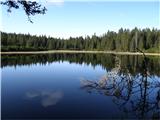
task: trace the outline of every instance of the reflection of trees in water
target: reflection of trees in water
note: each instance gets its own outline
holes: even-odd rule
[[[125,66],[121,67],[121,61],[119,57],[115,56],[115,66],[111,71],[107,72],[107,74],[98,81],[87,80],[83,80],[82,83],[82,87],[80,87],[90,93],[91,92],[95,92],[108,96],[112,96],[113,100],[113,101],[119,108],[121,110],[127,115],[131,115],[135,114],[137,118],[151,118],[149,117],[156,118],[160,118],[160,80],[156,79],[149,75],[148,68],[148,58],[144,56],[144,58],[142,62],[141,73],[138,74],[134,76],[130,74],[130,71]]]
[[[67,61],[71,63],[84,64],[88,65],[92,65],[94,67],[98,65],[100,65],[105,69],[109,70],[113,68],[114,66],[115,57],[113,55],[107,54],[88,54],[82,53],[74,54],[70,54],[64,53],[66,54],[46,54],[28,55],[2,55],[1,60],[1,67],[9,66],[13,66],[28,65],[38,64],[36,63],[43,65],[57,61]],[[121,66],[126,66],[129,70],[132,75],[136,75],[136,74],[141,72],[141,69],[139,68],[142,68],[143,57],[141,56],[134,56],[136,55],[131,56],[125,55],[121,55],[123,56],[118,56],[121,61]],[[159,57],[150,57],[148,63],[148,72],[149,70],[151,75],[156,75],[160,76],[160,64]]]

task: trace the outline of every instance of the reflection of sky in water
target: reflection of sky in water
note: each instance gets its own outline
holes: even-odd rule
[[[52,64],[40,65],[40,64],[28,66],[27,65],[21,66],[17,66],[16,69],[13,67],[6,67],[2,68],[2,107],[3,111],[2,115],[5,116],[18,118],[15,116],[22,117],[28,117],[32,116],[36,117],[39,116],[46,117],[44,116],[51,117],[55,117],[80,116],[86,116],[87,110],[91,112],[87,114],[89,116],[95,112],[91,110],[97,108],[97,103],[100,103],[99,100],[106,102],[106,99],[96,99],[97,95],[90,96],[80,89],[80,79],[84,78],[91,79],[95,80],[103,75],[106,72],[99,65],[94,68],[90,65],[81,64],[83,65],[73,63],[71,64],[68,62],[53,62]],[[105,110],[99,108],[96,110],[102,110],[101,114],[104,114]],[[93,103],[94,105],[90,104]]]
[[[117,63],[115,64],[115,68],[111,69],[111,71],[107,72],[105,76],[97,81],[89,80],[83,80],[81,84],[83,84],[81,88],[89,93],[97,93],[106,96],[112,96],[113,102],[123,111],[129,115],[130,113],[138,117],[136,118],[151,118],[155,117],[160,118],[160,91],[160,83],[159,79],[156,79],[157,77],[150,76],[150,74],[148,74],[146,60],[144,65],[143,63],[143,68],[141,74],[138,74],[134,76],[130,74],[129,70],[126,68],[121,68],[120,63],[120,61],[117,57]],[[119,72],[123,69],[123,73]]]
[[[37,97],[40,97],[41,101],[41,105],[44,107],[53,106],[51,105],[56,105],[59,101],[61,98],[62,100],[63,94],[61,91],[50,91],[44,90],[42,91],[36,91],[28,92],[26,93],[26,97],[30,99],[33,99]]]
[[[121,117],[123,113],[118,108],[113,102],[111,96],[104,96],[100,94],[89,94],[84,91],[80,89],[80,80],[82,79],[93,80],[97,81],[102,78],[103,79],[107,73],[101,66],[96,66],[94,69],[91,65],[71,63],[65,61],[63,62],[55,62],[44,65],[39,64],[35,64],[28,66],[28,65],[13,67],[6,67],[2,68],[2,116],[11,116],[17,118],[19,118],[15,116],[28,117],[37,117],[37,115],[43,117],[65,117],[73,116],[73,118],[77,117],[82,118],[86,117],[89,118],[106,118],[106,116],[109,118],[114,118]],[[154,79],[160,80],[159,77],[155,76],[150,76]],[[152,94],[153,98],[155,94]],[[134,98],[136,99],[137,94]],[[151,80],[149,77],[149,81]]]

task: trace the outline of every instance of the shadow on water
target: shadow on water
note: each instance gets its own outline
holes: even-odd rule
[[[105,96],[110,96],[112,97],[112,101],[117,105],[119,109],[125,113],[125,116],[134,116],[137,118],[143,119],[145,118],[160,119],[160,80],[156,79],[153,79],[149,72],[148,67],[149,63],[149,58],[148,58],[144,55],[143,57],[142,64],[140,68],[141,72],[135,76],[131,74],[129,69],[125,66],[123,66],[120,57],[116,56],[114,56],[115,59],[114,64],[115,62],[115,67],[113,68],[108,72],[102,78],[97,81],[89,80],[82,80],[81,83],[81,89],[86,91],[89,93],[96,93],[101,94]]]

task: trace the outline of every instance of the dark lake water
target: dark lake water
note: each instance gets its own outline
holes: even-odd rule
[[[40,55],[2,55],[1,59],[2,83],[1,95],[2,97],[1,101],[2,113],[2,119],[40,119],[61,119],[70,118],[77,119],[81,118],[88,119],[97,119],[106,118],[111,119],[115,118],[120,119],[135,118],[133,119],[150,118],[160,118],[160,62],[158,57],[128,56],[120,56],[104,54],[42,54]]]

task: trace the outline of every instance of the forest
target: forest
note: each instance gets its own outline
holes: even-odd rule
[[[143,68],[143,61],[144,57],[143,56],[133,55],[133,56],[128,55],[120,56],[122,55],[117,56],[113,54],[87,54],[83,53],[73,54],[67,53],[69,54],[64,53],[62,54],[41,54],[17,55],[2,55],[1,58],[1,67],[14,66],[15,68],[19,66],[23,66],[26,65],[30,66],[38,64],[41,65],[51,64],[54,62],[60,62],[67,61],[70,63],[83,64],[88,65],[92,65],[90,66],[95,67],[98,65],[102,66],[103,69],[111,71],[110,70],[115,67],[115,58],[117,57],[120,59],[121,63],[121,68],[123,68],[121,72],[123,73],[124,72],[123,69],[128,69],[132,75],[136,76],[137,74],[142,72],[143,71],[142,66]],[[160,68],[157,66],[160,66],[159,57],[149,57],[147,58],[148,68],[149,74],[153,76],[155,75],[160,76]]]
[[[111,51],[131,52],[135,52],[137,47],[138,48],[147,52],[159,52],[160,46],[160,30],[156,29],[148,29],[150,28],[141,29],[135,28],[131,30],[120,28],[118,32],[108,31],[104,34],[100,36],[98,36],[95,34],[91,36],[81,37],[83,36],[72,38],[74,37],[71,37],[67,39],[59,38],[55,38],[43,35],[39,36],[27,34],[23,34],[9,33],[1,32],[1,51],[33,51],[54,50],[82,50]]]

